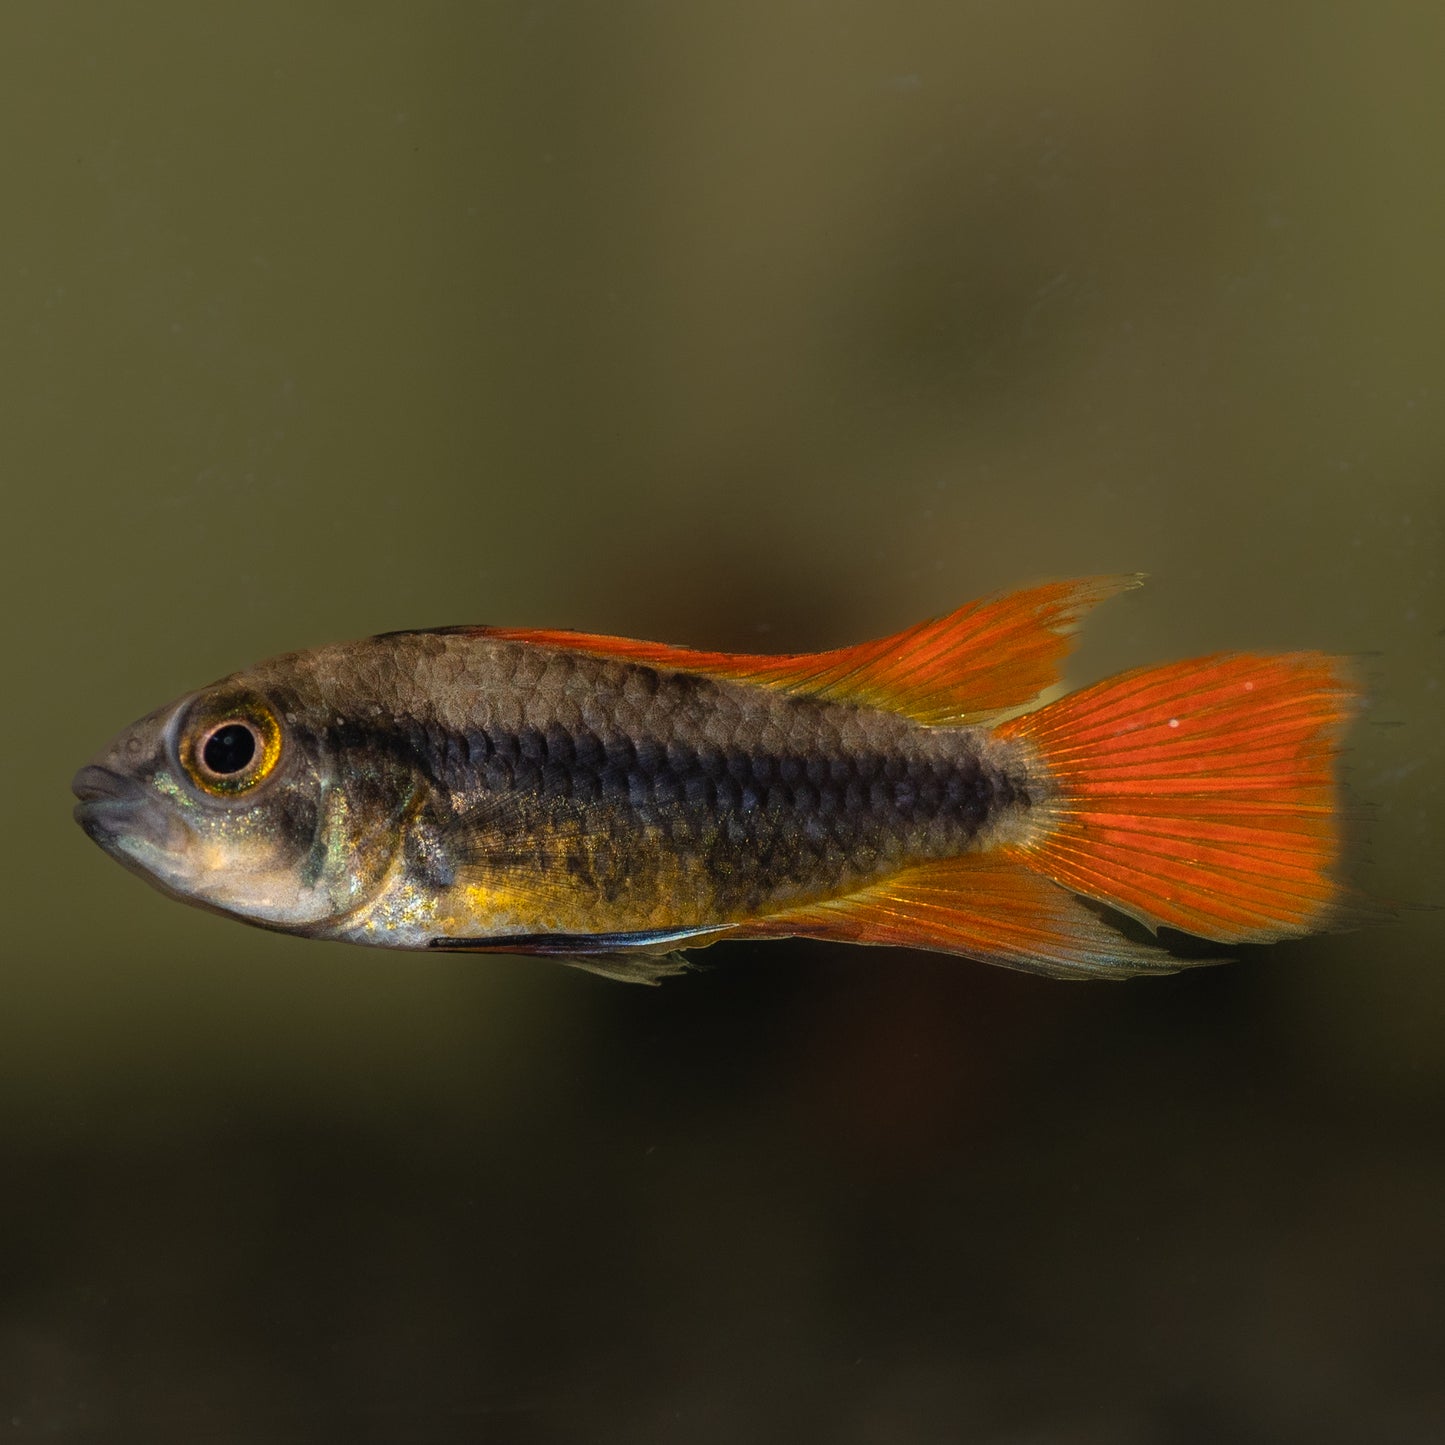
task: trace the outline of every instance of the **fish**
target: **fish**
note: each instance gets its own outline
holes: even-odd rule
[[[1161,928],[1222,945],[1270,943],[1342,925],[1353,897],[1343,880],[1337,753],[1361,695],[1345,659],[1317,651],[1230,652],[1136,669],[1066,694],[1059,671],[1083,615],[1143,580],[1127,574],[1055,582],[985,599],[879,640],[805,655],[730,654],[580,632],[469,626],[395,632],[276,657],[179,698],[127,727],[74,777],[76,821],[106,852],[173,898],[271,930],[385,948],[535,954],[625,981],[652,983],[688,967],[696,951],[725,940],[797,937],[932,950],[1056,978],[1115,978],[1172,971],[1196,963],[1159,938]]]

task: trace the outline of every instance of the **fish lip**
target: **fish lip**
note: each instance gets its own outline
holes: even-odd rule
[[[91,763],[80,769],[72,780],[71,790],[80,801],[80,806],[102,801],[135,799],[138,789],[134,781],[110,769]]]
[[[108,851],[113,851],[124,838],[134,836],[153,836],[159,831],[145,788],[137,781],[111,769],[92,764],[81,768],[72,781],[71,788],[78,801],[73,810],[73,818],[90,838]]]

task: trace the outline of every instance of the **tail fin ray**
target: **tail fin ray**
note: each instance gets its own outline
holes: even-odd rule
[[[1313,931],[1336,918],[1345,893],[1335,876],[1340,850],[1334,767],[1339,732],[1355,709],[1358,695],[1341,660],[1317,652],[1269,655],[1227,654],[1126,673],[1005,724],[999,731],[1034,746],[1058,791],[1044,807],[1038,830],[1009,853],[1065,888],[1119,908],[1152,926],[1169,925],[1218,942],[1263,942]]]

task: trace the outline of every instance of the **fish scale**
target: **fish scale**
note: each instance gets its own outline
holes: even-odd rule
[[[979,730],[927,728],[876,710],[750,691],[736,685],[577,655],[555,654],[541,666],[516,643],[482,645],[452,634],[442,655],[418,637],[376,639],[372,646],[392,652],[385,665],[362,665],[363,676],[409,678],[417,696],[428,698],[439,674],[481,700],[460,733],[452,704],[420,710],[412,745],[457,819],[502,818],[479,834],[456,828],[451,863],[460,874],[476,863],[495,874],[511,857],[535,856],[539,835],[554,832],[577,914],[588,911],[577,890],[590,888],[598,908],[615,906],[624,880],[675,874],[678,847],[701,849],[703,885],[692,898],[670,900],[688,921],[739,916],[769,903],[830,893],[908,859],[952,856],[967,848],[999,807],[1026,806],[1026,780],[983,765]],[[581,811],[582,830],[555,810],[556,803]]]

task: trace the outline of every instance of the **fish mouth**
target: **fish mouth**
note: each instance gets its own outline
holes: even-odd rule
[[[145,789],[136,781],[110,769],[92,764],[81,768],[72,781],[71,788],[78,801],[73,811],[73,818],[95,842],[110,849],[121,837],[149,831],[145,826],[146,818],[153,810],[145,806],[149,800]]]
[[[83,804],[104,799],[134,798],[138,787],[131,779],[104,767],[92,764],[82,767],[71,782],[71,791]]]

